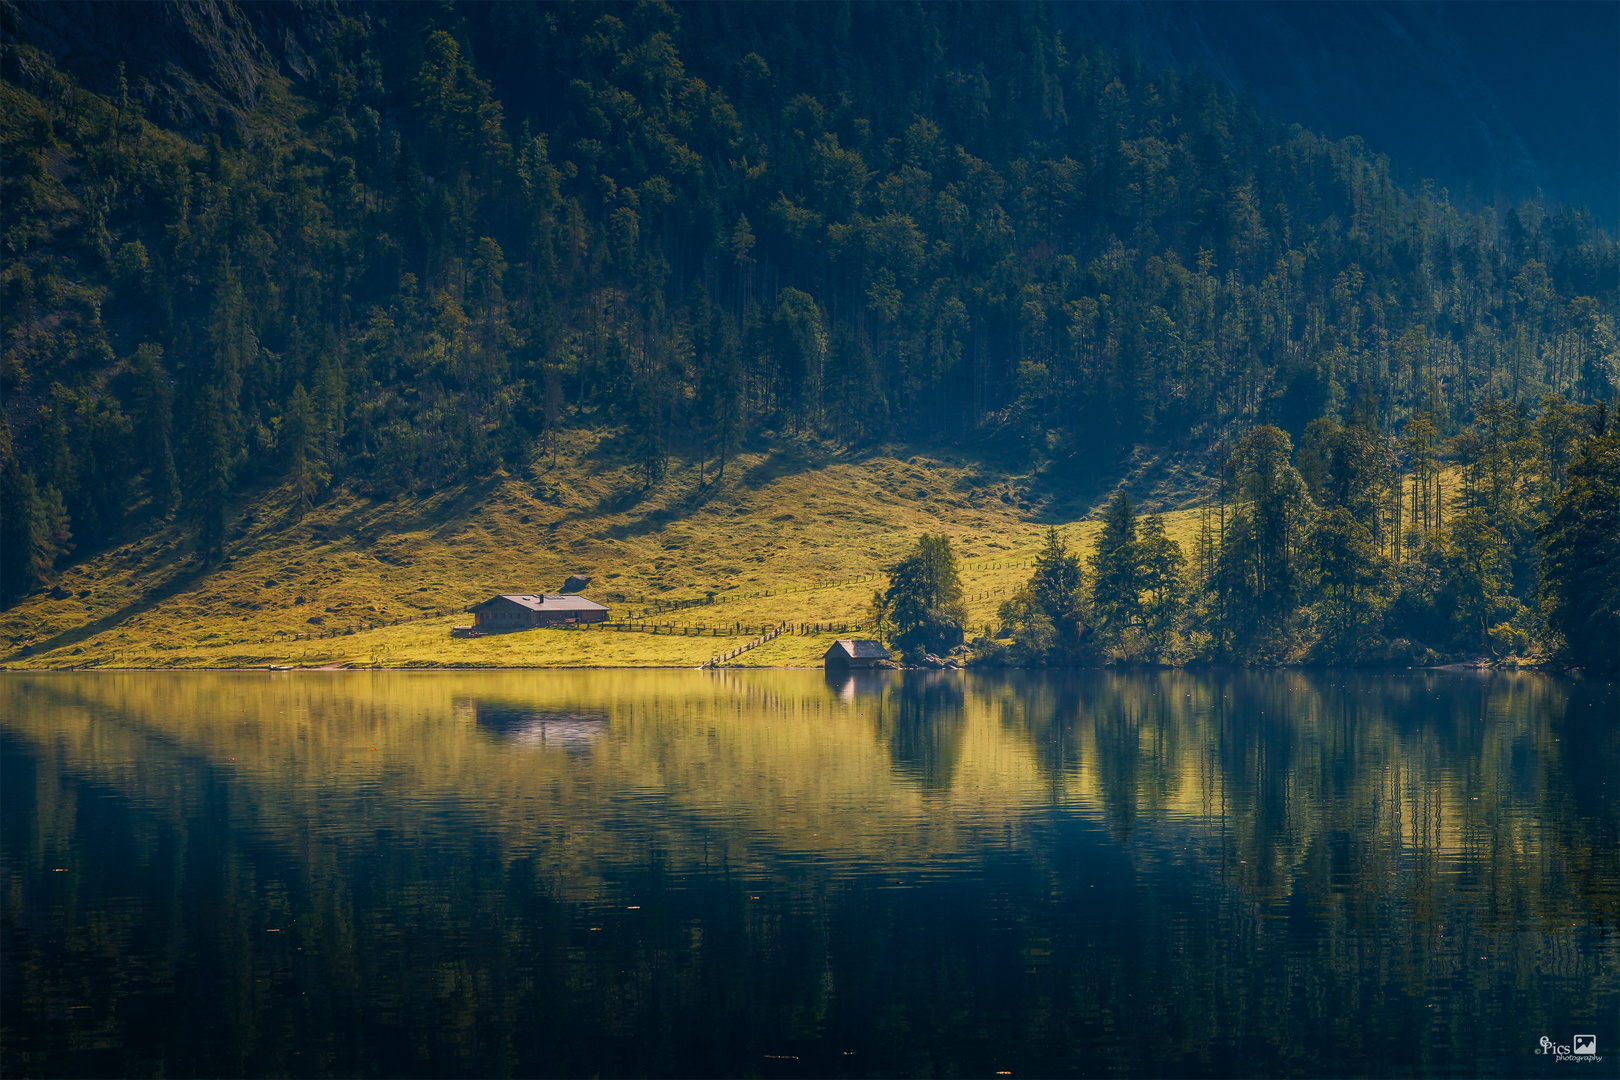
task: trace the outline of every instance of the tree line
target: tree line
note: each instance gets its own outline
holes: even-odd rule
[[[746,446],[796,437],[855,447],[901,437],[1012,452],[1074,482],[1100,479],[1137,444],[1207,455],[1266,424],[1298,436],[1307,493],[1338,428],[1449,447],[1491,410],[1519,418],[1553,395],[1577,410],[1614,396],[1617,249],[1586,211],[1531,202],[1499,212],[1456,205],[1444,191],[1397,185],[1384,158],[1278,121],[1196,75],[1164,71],[1056,32],[1045,8],[1031,5],[669,5],[402,5],[339,21],[301,83],[266,70],[260,102],[217,130],[180,133],[149,120],[150,102],[173,89],[115,71],[66,71],[47,53],[10,40],[0,64],[0,192],[7,206],[0,277],[0,588],[9,599],[46,584],[61,564],[181,519],[202,559],[222,557],[233,499],[278,487],[296,518],[340,487],[386,498],[552,461],[566,431],[601,432],[647,488],[662,484],[671,460],[694,463],[707,484]],[[1496,457],[1467,474],[1484,500],[1506,498]],[[1438,474],[1421,473],[1418,511],[1439,520]],[[1270,588],[1290,589],[1264,556],[1251,568]]]
[[[1124,491],[1108,502],[1095,548],[1085,563],[1051,527],[1030,578],[998,608],[999,632],[975,642],[979,662],[1039,666],[1216,661],[1248,663],[1432,663],[1440,660],[1539,656],[1602,671],[1620,667],[1620,438],[1604,405],[1586,411],[1552,397],[1536,418],[1502,401],[1490,402],[1450,446],[1455,458],[1443,468],[1424,417],[1400,440],[1378,431],[1367,412],[1357,411],[1346,425],[1315,421],[1298,450],[1280,428],[1259,425],[1238,440],[1225,464],[1219,504],[1203,511],[1189,550],[1166,534],[1162,515],[1141,513]],[[949,539],[930,535],[891,570],[889,588],[874,595],[874,614],[892,643],[914,659],[958,645],[971,632]],[[1448,496],[1441,477],[1459,481]]]

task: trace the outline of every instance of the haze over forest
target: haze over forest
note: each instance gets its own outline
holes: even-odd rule
[[[653,493],[681,466],[717,483],[740,454],[787,442],[852,455],[900,445],[1030,472],[1047,490],[1108,496],[1144,455],[1184,461],[1221,524],[1171,553],[1116,500],[1105,558],[1071,573],[1063,600],[1034,590],[1002,614],[1017,662],[1084,662],[1102,657],[1362,660],[1485,652],[1612,663],[1620,599],[1616,440],[1609,413],[1620,369],[1614,208],[1581,197],[1616,182],[1599,164],[1565,170],[1567,140],[1512,167],[1451,152],[1436,183],[1344,128],[1356,111],[1307,102],[1338,129],[1330,139],[1288,115],[1285,78],[1241,96],[1174,48],[1120,48],[1107,14],[1158,10],[1010,4],[169,5],[4,4],[0,88],[4,221],[0,583],[10,605],[41,595],[64,566],[171,527],[206,568],[228,558],[233,516],[281,499],[296,520],[339,492],[403,501],[554,459],[562,436],[589,431]],[[1548,130],[1597,131],[1578,117]]]

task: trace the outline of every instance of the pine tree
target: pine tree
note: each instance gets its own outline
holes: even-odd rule
[[[315,437],[318,424],[310,398],[300,382],[295,386],[282,422],[281,439],[287,450],[289,462],[289,478],[292,483],[295,507],[294,520],[301,520],[312,508],[330,478],[321,455],[321,449]]]
[[[1564,655],[1580,666],[1608,672],[1620,667],[1620,436],[1609,433],[1589,441],[1569,469],[1570,479],[1539,535],[1545,552],[1542,562],[1542,602],[1549,625],[1559,634]]]
[[[1163,658],[1180,623],[1184,596],[1184,584],[1182,574],[1185,558],[1180,545],[1166,535],[1162,516],[1154,514],[1141,519],[1138,529],[1138,562],[1143,601],[1143,620],[1151,649]]]
[[[1107,646],[1117,647],[1131,629],[1140,626],[1142,617],[1142,580],[1141,551],[1137,542],[1137,518],[1130,496],[1122,491],[1115,494],[1105,510],[1103,529],[1091,560],[1093,573],[1093,609],[1100,636]]]
[[[1483,650],[1487,647],[1491,631],[1498,621],[1513,615],[1517,605],[1508,594],[1511,578],[1510,554],[1507,542],[1493,525],[1489,512],[1476,507],[1458,516],[1450,525],[1442,562],[1444,577],[1442,592],[1460,641],[1471,647]]]
[[[36,584],[32,559],[31,541],[34,534],[34,519],[39,510],[38,496],[33,476],[26,471],[12,453],[9,427],[0,423],[0,597],[10,599],[24,594]]]
[[[190,430],[187,437],[186,472],[183,496],[186,517],[192,524],[197,551],[205,561],[212,562],[222,557],[230,470],[230,451],[226,425],[220,406],[220,392],[211,383],[193,404]]]
[[[1318,622],[1321,635],[1319,654],[1323,659],[1344,660],[1356,658],[1366,636],[1376,631],[1381,608],[1378,589],[1387,571],[1387,562],[1377,549],[1371,532],[1347,507],[1335,506],[1319,512],[1305,545],[1303,560],[1313,575],[1318,593]]]
[[[137,350],[132,369],[135,382],[134,396],[135,410],[134,427],[145,455],[144,465],[148,472],[148,490],[154,510],[162,517],[174,507],[179,484],[173,451],[172,391],[168,377],[162,366],[162,347],[154,343],[143,343]]]
[[[1287,653],[1289,624],[1298,607],[1300,592],[1299,548],[1306,535],[1312,507],[1306,484],[1290,462],[1291,444],[1287,434],[1269,425],[1257,426],[1236,445],[1230,463],[1238,498],[1220,550],[1217,588],[1220,593],[1221,631],[1243,651],[1273,656]]]
[[[1050,662],[1072,662],[1080,658],[1086,626],[1083,567],[1079,556],[1069,551],[1054,527],[1049,527],[1041,553],[1036,558],[1034,571],[1027,585],[1033,602],[1052,627],[1055,639],[1047,652]]]

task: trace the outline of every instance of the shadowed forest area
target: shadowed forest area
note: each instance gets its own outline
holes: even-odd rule
[[[1620,441],[1609,413],[1618,378],[1616,241],[1583,209],[1530,200],[1502,214],[1392,183],[1389,161],[1267,115],[1213,83],[1064,35],[1041,5],[683,4],[240,6],[209,20],[160,7],[148,54],[87,55],[45,6],[7,6],[0,66],[0,161],[4,174],[0,586],[9,604],[51,586],[61,567],[179,522],[202,569],[228,557],[231,519],[275,491],[295,520],[339,493],[403,500],[555,460],[560,439],[585,430],[634,469],[636,494],[657,490],[677,463],[712,484],[747,450],[795,442],[855,450],[901,441],[1014,461],[1050,486],[1105,491],[1141,451],[1193,460],[1209,478],[1210,514],[1189,548],[1116,499],[1090,566],[1055,545],[1030,593],[1002,612],[1010,663],[1119,658],[1421,662],[1450,655],[1557,656],[1586,667],[1613,666],[1620,651]],[[136,17],[89,7],[90,21]]]

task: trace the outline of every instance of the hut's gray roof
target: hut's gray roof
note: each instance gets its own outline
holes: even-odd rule
[[[575,594],[501,594],[476,606],[482,607],[492,604],[498,600],[506,600],[525,608],[537,611],[591,611],[606,610],[606,606]]]
[[[827,653],[842,652],[848,659],[887,659],[890,655],[889,651],[878,641],[866,639],[838,639]]]

